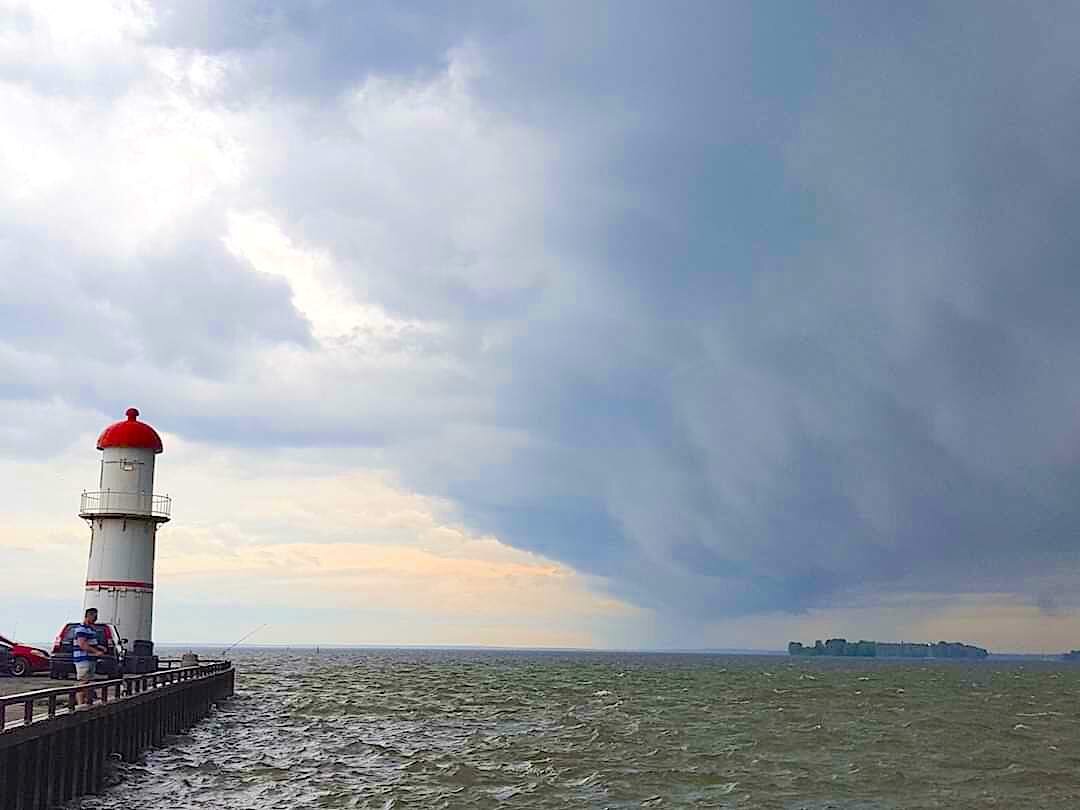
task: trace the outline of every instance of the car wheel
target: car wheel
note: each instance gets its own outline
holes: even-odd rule
[[[11,669],[12,675],[16,677],[25,677],[31,674],[31,669],[29,661],[23,657],[16,657],[13,662]]]

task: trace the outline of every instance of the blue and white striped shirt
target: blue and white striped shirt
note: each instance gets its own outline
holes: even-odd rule
[[[97,645],[97,635],[92,627],[84,624],[80,624],[75,629],[73,637],[73,662],[89,661],[92,656],[80,647],[79,638],[86,638],[88,642],[93,645]]]

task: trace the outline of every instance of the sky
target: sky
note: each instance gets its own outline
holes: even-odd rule
[[[0,0],[0,632],[44,641],[81,606],[89,531],[77,516],[78,494],[97,482],[96,434],[134,404],[165,438],[156,485],[174,498],[174,518],[158,535],[155,639],[226,644],[265,624],[252,640],[265,643],[440,644],[618,648],[782,648],[788,640],[830,637],[967,641],[999,650],[1055,652],[1080,646],[1080,235],[1080,50],[1080,10],[1072,3],[507,2],[60,2]]]

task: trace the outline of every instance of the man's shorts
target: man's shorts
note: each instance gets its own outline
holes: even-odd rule
[[[96,668],[94,660],[79,661],[74,663],[76,672],[78,682],[85,682],[89,681],[94,677]]]

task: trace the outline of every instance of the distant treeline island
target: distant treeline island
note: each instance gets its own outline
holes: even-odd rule
[[[857,642],[850,642],[842,638],[834,638],[824,642],[817,640],[813,646],[806,646],[798,642],[790,642],[788,646],[789,655],[796,656],[868,657],[907,658],[986,658],[989,653],[983,648],[958,642],[916,643],[898,643],[861,640]]]

